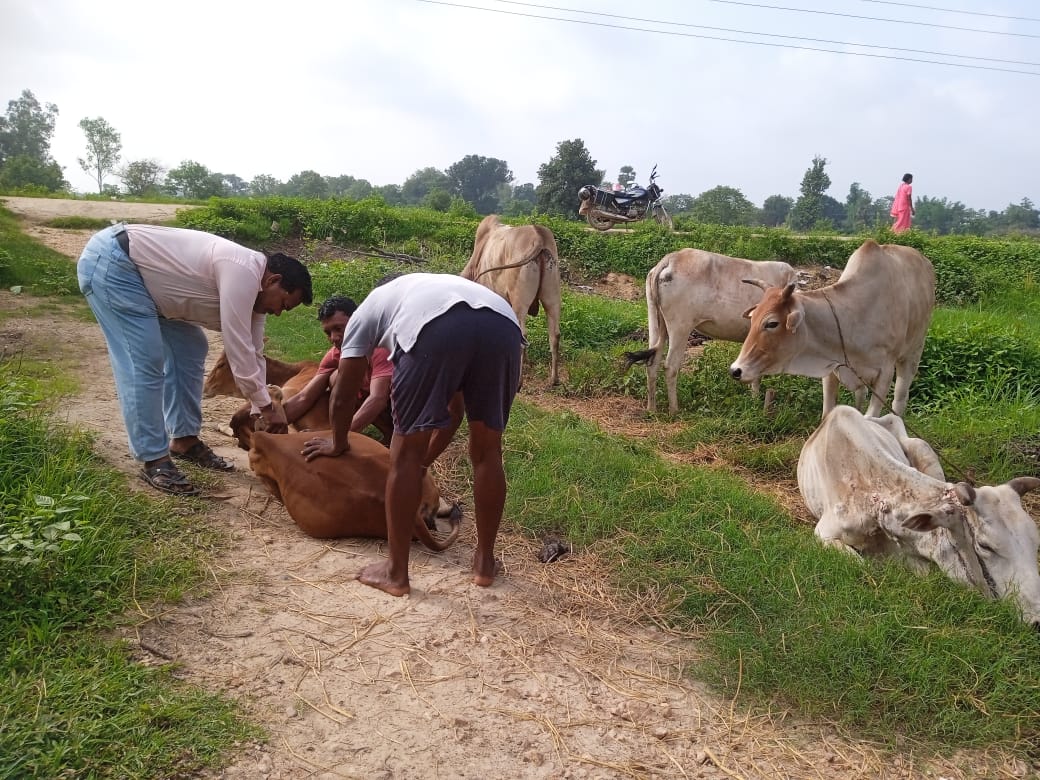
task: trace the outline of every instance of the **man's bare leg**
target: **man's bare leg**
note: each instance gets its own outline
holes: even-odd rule
[[[429,442],[431,431],[420,431],[409,435],[395,435],[390,448],[390,466],[385,496],[389,553],[388,560],[368,565],[356,577],[362,583],[396,596],[401,596],[410,593],[408,566],[413,528],[421,498],[423,461]]]
[[[477,544],[473,559],[474,583],[479,586],[491,586],[496,575],[495,544],[504,508],[507,487],[502,460],[502,433],[489,428],[481,422],[471,421],[469,427],[470,458],[473,468],[474,505],[477,533]]]

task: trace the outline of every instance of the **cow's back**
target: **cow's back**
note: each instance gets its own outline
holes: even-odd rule
[[[714,339],[737,342],[743,341],[748,333],[749,322],[743,315],[746,310],[759,302],[763,291],[755,285],[744,283],[743,279],[758,279],[775,286],[785,285],[796,280],[797,272],[787,263],[772,261],[755,261],[731,257],[693,248],[684,248],[665,256],[652,271],[648,284],[648,295],[656,295],[661,314],[667,322],[686,321],[699,332]]]
[[[883,350],[886,346],[898,356],[921,352],[935,305],[935,272],[931,262],[915,248],[898,245],[880,245],[869,239],[854,252],[838,281],[823,291],[830,291],[838,311],[854,313],[855,319],[849,324],[861,332],[850,339],[853,344],[862,339],[869,346],[871,333],[885,341],[877,345]]]
[[[286,434],[254,433],[249,458],[251,468],[279,500],[302,531],[315,538],[335,538],[345,536],[386,538],[385,487],[389,469],[389,454],[387,449],[371,438],[355,433],[349,434],[350,450],[336,457],[318,457],[308,463],[302,453],[304,442],[316,436],[330,436],[330,431]]]

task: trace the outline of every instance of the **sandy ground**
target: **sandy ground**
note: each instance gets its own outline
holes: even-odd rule
[[[461,541],[443,554],[412,548],[412,595],[398,600],[358,584],[353,577],[363,564],[384,555],[384,544],[359,540],[317,541],[302,534],[249,470],[245,454],[214,430],[239,406],[237,399],[205,400],[206,439],[239,467],[233,474],[209,476],[204,497],[182,503],[187,511],[205,512],[211,524],[227,532],[228,548],[211,561],[210,594],[139,615],[126,635],[142,664],[176,664],[177,674],[193,683],[234,696],[270,733],[269,742],[243,745],[227,767],[206,778],[698,778],[1005,778],[1029,776],[1028,766],[1007,756],[977,753],[946,758],[911,752],[891,753],[820,723],[803,723],[785,713],[753,714],[688,677],[686,669],[699,655],[698,639],[656,627],[644,608],[613,592],[594,549],[583,549],[549,566],[536,561],[540,541],[521,536],[506,516],[499,545],[505,571],[489,590],[472,586],[467,566],[473,549],[472,518],[467,511]],[[67,420],[97,433],[97,451],[128,475],[128,483],[146,491],[128,454],[105,350],[99,330],[78,323],[62,329],[62,360],[80,376],[84,393],[65,405]],[[65,323],[18,315],[34,301],[0,291],[0,354],[54,355],[53,332]],[[60,213],[90,213],[116,219],[166,220],[173,209],[162,205],[135,215],[125,205],[3,198],[29,225]],[[473,501],[455,466],[464,451],[458,442],[434,468],[466,508]],[[90,232],[30,229],[32,233],[72,258],[77,256]],[[635,399],[612,399],[610,413],[591,416],[636,429],[647,424]],[[219,352],[219,336],[213,337],[211,359]]]

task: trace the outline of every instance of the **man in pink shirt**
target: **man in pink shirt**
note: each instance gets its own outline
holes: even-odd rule
[[[318,403],[328,403],[329,393],[337,381],[343,335],[350,317],[358,307],[350,297],[332,296],[319,307],[317,318],[332,345],[321,361],[316,375],[302,390],[285,401],[284,406],[287,422],[292,424]],[[393,433],[393,422],[389,410],[391,381],[393,369],[388,350],[378,347],[371,356],[358,399],[360,406],[353,418],[350,430],[360,432],[371,424],[381,432],[384,445],[389,447]]]
[[[276,315],[312,300],[311,275],[298,260],[277,252],[268,256],[218,236],[200,231],[151,225],[121,224],[97,232],[86,244],[77,264],[78,283],[105,336],[132,457],[142,462],[141,478],[158,490],[177,495],[197,495],[199,491],[172,462],[171,455],[211,470],[230,471],[234,465],[215,454],[199,437],[202,421],[201,401],[208,341],[202,328],[221,331],[229,365],[239,388],[273,431],[287,431],[284,413],[273,405],[267,390],[263,343],[266,315]]]
[[[913,175],[907,172],[902,178],[902,182],[897,189],[890,214],[895,220],[892,229],[894,233],[903,233],[911,228],[912,217],[915,213],[912,198],[912,187]]]

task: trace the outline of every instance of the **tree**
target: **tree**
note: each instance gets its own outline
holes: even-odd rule
[[[510,192],[510,196],[506,201],[502,210],[504,215],[514,217],[529,215],[534,212],[537,204],[537,197],[534,183],[524,183],[524,184],[512,187]]]
[[[252,196],[257,197],[261,197],[270,196],[276,194],[282,186],[282,183],[274,177],[267,174],[259,174],[253,178],[249,184],[249,191]]]
[[[792,198],[780,195],[772,195],[765,199],[760,214],[760,218],[763,225],[769,227],[776,227],[784,224],[792,208],[794,201]]]
[[[633,167],[629,165],[625,165],[620,168],[618,179],[618,183],[624,190],[636,180],[636,173]]]
[[[449,202],[452,191],[452,181],[446,173],[434,167],[427,167],[416,171],[406,179],[401,188],[401,194],[405,204],[414,204],[423,203],[428,195],[436,190],[449,194]]]
[[[282,188],[282,193],[289,196],[317,199],[324,199],[330,196],[328,184],[322,175],[312,170],[305,170],[292,176]]]
[[[177,167],[169,171],[166,178],[165,187],[169,193],[175,196],[192,199],[203,199],[223,194],[222,178],[221,174],[214,174],[205,166],[195,161],[184,161]]]
[[[63,170],[50,156],[50,144],[54,131],[58,107],[52,104],[41,105],[30,90],[25,89],[18,99],[9,101],[6,114],[0,118],[0,184],[6,188],[38,187],[51,191],[67,189],[68,185],[63,176]]]
[[[447,168],[446,175],[451,184],[450,190],[471,203],[478,214],[490,214],[500,211],[498,188],[501,184],[510,184],[514,177],[505,161],[476,155],[468,155]]]
[[[29,157],[39,163],[42,171],[52,160],[50,154],[50,143],[54,132],[58,108],[53,104],[41,105],[32,92],[26,88],[18,99],[9,101],[6,115],[0,119],[0,167],[4,166],[9,159],[21,156]]]
[[[451,194],[445,190],[441,189],[434,189],[427,193],[422,202],[423,206],[430,209],[441,212],[447,212],[451,206],[452,200]]]
[[[579,204],[578,191],[582,186],[602,181],[606,172],[595,169],[596,161],[592,159],[582,140],[578,138],[570,141],[562,141],[557,144],[556,155],[538,168],[539,185],[536,189],[538,209],[542,212],[576,218]]]
[[[249,189],[249,184],[235,174],[224,174],[222,177],[222,184],[224,192],[231,196],[236,196],[240,197],[248,195]]]
[[[99,194],[103,192],[103,182],[106,175],[114,172],[120,159],[121,145],[121,136],[105,119],[98,117],[94,119],[86,118],[80,120],[79,126],[86,136],[87,146],[85,158],[78,158],[78,162],[83,170],[96,178]]]
[[[757,209],[737,188],[718,186],[699,195],[690,205],[690,214],[696,221],[711,224],[748,226],[754,223],[757,217]]]
[[[53,192],[67,189],[68,185],[63,176],[63,169],[54,161],[43,162],[29,155],[22,154],[9,158],[0,170],[0,188],[11,190],[27,188],[40,188],[44,190]]]
[[[824,218],[823,199],[824,194],[831,184],[829,176],[825,173],[826,159],[817,155],[813,159],[812,164],[803,177],[800,189],[801,195],[795,203],[789,215],[791,227],[796,230],[811,230]]]
[[[162,186],[166,169],[155,160],[140,160],[128,163],[123,169],[116,174],[123,182],[123,187],[129,195],[139,197],[158,192]]]
[[[395,183],[372,188],[371,194],[382,198],[387,205],[402,205],[401,187]]]
[[[858,182],[852,182],[845,203],[845,223],[848,230],[853,233],[873,228],[877,223],[878,214],[871,194],[863,189]]]
[[[1040,214],[1029,198],[1023,198],[1020,204],[1009,204],[1000,218],[1001,227],[1007,230],[1016,232],[1029,231],[1034,231],[1040,228]]]
[[[674,215],[688,212],[692,205],[695,199],[691,194],[683,193],[669,196],[663,198],[663,203],[669,214]]]

